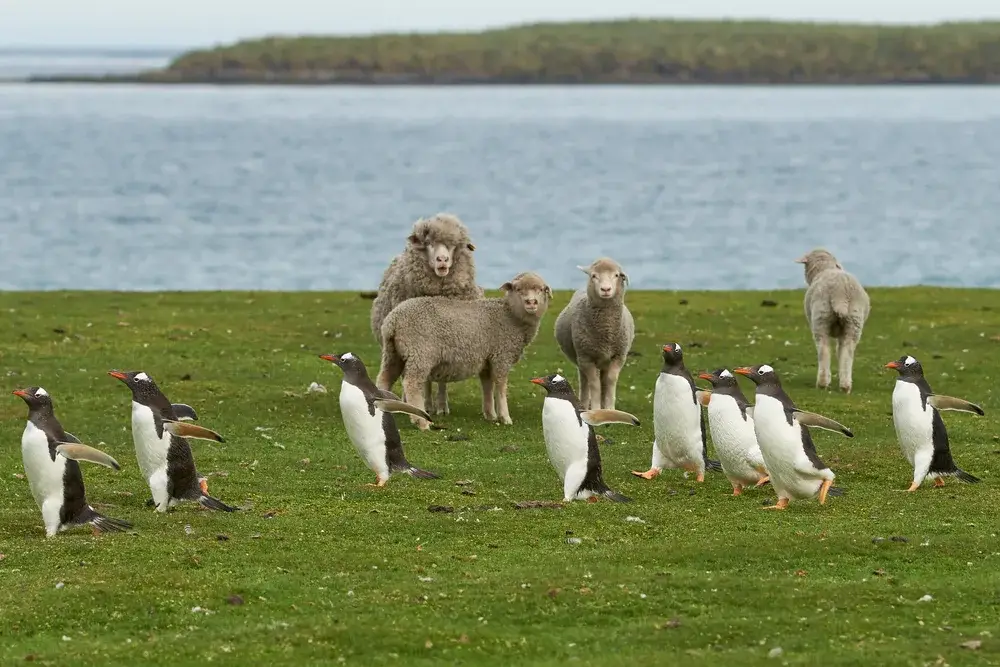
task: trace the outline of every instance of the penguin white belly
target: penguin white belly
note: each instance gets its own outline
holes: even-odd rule
[[[57,455],[54,461],[50,456],[46,434],[29,421],[22,434],[22,460],[31,491],[37,505],[42,511],[47,529],[52,521],[53,507],[55,526],[59,525],[59,510],[62,506],[64,497],[64,477],[67,460],[63,456]]]
[[[766,466],[756,438],[753,418],[748,414],[745,420],[737,402],[733,397],[722,394],[713,394],[708,407],[708,419],[710,432],[725,475],[731,480],[744,484],[756,484],[763,475],[758,468]]]
[[[805,452],[802,443],[800,426],[793,418],[793,424],[789,425],[781,402],[769,396],[758,394],[753,416],[756,436],[773,486],[780,497],[785,496],[791,499],[801,499],[813,497],[818,493],[824,479],[833,479],[832,470],[817,471]],[[806,471],[815,471],[812,475]]]
[[[677,468],[692,464],[702,465],[703,461],[703,446],[701,430],[701,408],[693,399],[691,386],[685,378],[667,373],[660,373],[657,379],[654,392],[654,427],[655,443],[668,467]]]
[[[542,419],[543,435],[549,460],[558,473],[561,480],[565,481],[568,470],[573,466],[586,468],[588,456],[589,426],[579,420],[572,403],[566,400],[546,397],[543,402]]]
[[[339,399],[343,422],[349,438],[360,456],[371,470],[377,474],[388,475],[388,464],[386,458],[386,439],[382,424],[383,412],[376,407],[374,416],[370,414],[367,401],[363,392],[353,384],[343,381]]]
[[[922,404],[919,388],[913,382],[897,381],[892,396],[893,417],[894,427],[901,450],[912,466],[918,451],[924,450],[931,455],[933,451],[933,409],[930,405],[925,409]]]
[[[165,429],[162,437],[157,434],[153,413],[150,408],[140,403],[132,401],[132,431],[135,450],[139,467],[148,482],[158,473],[162,474],[165,480],[168,450],[171,436]]]

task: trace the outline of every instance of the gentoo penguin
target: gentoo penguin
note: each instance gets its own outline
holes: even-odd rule
[[[939,410],[954,410],[984,415],[982,408],[965,400],[934,394],[923,374],[921,363],[911,356],[905,355],[898,360],[889,362],[885,367],[897,370],[898,375],[892,397],[893,421],[898,440],[903,453],[914,469],[910,492],[917,490],[926,476],[934,479],[936,487],[944,486],[943,476],[954,476],[963,482],[978,483],[979,479],[957,467],[950,452],[948,435]]]
[[[735,377],[728,369],[720,368],[712,372],[699,374],[699,378],[707,380],[713,385],[707,408],[709,427],[713,441],[723,472],[732,484],[734,496],[741,495],[743,488],[752,485],[758,487],[768,482],[768,476],[762,453],[756,439],[753,417],[753,410],[738,384]]]
[[[843,495],[843,490],[832,486],[835,474],[818,456],[808,428],[814,426],[842,433],[847,437],[853,437],[853,433],[843,425],[817,414],[800,410],[782,388],[779,378],[771,365],[735,368],[736,373],[749,377],[756,384],[756,399],[752,414],[756,436],[771,482],[778,496],[777,504],[764,509],[785,509],[791,499],[807,499],[818,495],[820,504],[825,504],[827,495]]]
[[[110,455],[83,444],[74,436],[64,430],[54,413],[51,397],[42,386],[13,391],[29,405],[28,420],[22,435],[22,455],[25,472],[33,496],[42,513],[47,538],[76,525],[90,524],[95,535],[101,532],[124,531],[132,527],[129,522],[104,516],[94,510],[87,502],[82,474],[78,461],[90,461],[120,471],[120,465]]]
[[[224,442],[224,438],[216,432],[188,422],[197,418],[195,411],[185,404],[171,404],[150,376],[142,371],[123,371],[111,370],[108,374],[124,383],[132,391],[132,417],[131,421],[133,440],[139,466],[152,492],[152,504],[160,513],[184,500],[195,501],[206,508],[231,512],[236,510],[208,494],[206,479],[198,474],[190,446],[186,437]]]
[[[653,479],[665,468],[679,468],[696,474],[698,483],[704,481],[705,469],[721,469],[720,462],[707,458],[707,423],[701,407],[708,400],[708,392],[698,389],[691,374],[684,365],[682,347],[677,343],[668,343],[662,347],[663,364],[655,385],[653,406],[654,422],[654,439],[650,469],[645,472],[631,471],[634,475],[647,479]]]
[[[595,503],[600,495],[617,502],[630,502],[631,499],[612,490],[603,481],[599,448],[593,426],[610,423],[624,423],[636,426],[640,424],[639,419],[628,413],[611,409],[582,410],[579,402],[567,379],[557,373],[544,377],[536,377],[530,381],[546,389],[547,394],[543,402],[542,417],[543,435],[549,460],[563,481],[565,502],[580,499]]]
[[[418,416],[431,422],[430,416],[422,410],[401,401],[399,397],[389,391],[378,389],[369,377],[367,370],[361,359],[349,351],[342,354],[319,355],[322,359],[332,362],[344,372],[339,399],[342,418],[349,438],[360,456],[377,477],[376,483],[368,486],[383,487],[394,472],[404,473],[416,478],[427,479],[439,478],[438,474],[417,468],[408,462],[404,454],[401,438],[392,413],[405,413]]]

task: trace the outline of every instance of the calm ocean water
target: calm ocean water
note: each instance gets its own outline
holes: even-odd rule
[[[606,253],[623,263],[636,289],[743,289],[797,287],[803,282],[797,255],[824,244],[868,285],[1000,286],[1000,87],[753,88],[695,87],[234,88],[0,84],[0,289],[373,289],[416,218],[442,210],[458,213],[473,231],[480,283],[494,288],[520,270],[537,269],[556,288],[576,287],[584,277],[574,268]]]

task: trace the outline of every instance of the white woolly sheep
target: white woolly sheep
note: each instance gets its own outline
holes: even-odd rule
[[[431,218],[423,218],[415,222],[404,251],[392,259],[384,273],[371,309],[371,328],[376,339],[381,346],[381,326],[389,312],[400,303],[411,298],[427,296],[442,296],[459,299],[477,299],[483,297],[483,291],[476,283],[473,253],[475,246],[471,241],[467,227],[456,216],[446,213],[439,213]],[[445,414],[449,412],[446,383],[442,382],[438,388],[435,414]],[[423,389],[426,404],[431,403],[431,386],[429,382]]]
[[[804,298],[805,315],[816,344],[818,357],[817,388],[827,388],[831,381],[831,369],[830,338],[837,339],[838,377],[840,388],[849,393],[852,387],[852,370],[856,346],[860,341],[863,328],[870,311],[869,297],[859,281],[851,274],[845,271],[833,255],[824,249],[818,247],[795,261],[804,264],[805,279],[808,286]]]
[[[381,364],[377,386],[388,391],[402,374],[404,387],[412,405],[423,409],[420,389],[427,381],[454,382],[478,376],[481,382],[483,415],[489,421],[499,420],[506,424],[512,424],[507,405],[507,380],[509,372],[535,337],[551,298],[551,290],[538,273],[524,271],[499,288],[507,293],[502,297],[471,301],[434,297],[421,297],[407,300],[392,310],[383,323],[381,333],[383,342]],[[429,427],[427,420],[412,416],[411,421],[424,431]]]
[[[578,368],[580,392],[579,399],[583,409],[615,409],[617,381],[634,339],[635,330],[633,317],[624,302],[628,277],[617,262],[609,258],[600,258],[587,267],[576,267],[588,275],[587,287],[577,291],[555,321],[555,336],[562,351]]]

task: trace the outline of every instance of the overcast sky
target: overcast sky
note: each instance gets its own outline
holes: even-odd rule
[[[470,29],[531,21],[644,16],[765,18],[887,22],[933,22],[942,20],[989,18],[1000,19],[1000,0],[415,0],[117,0],[0,0],[0,45],[40,45],[200,46],[275,33],[361,33],[409,30]]]

